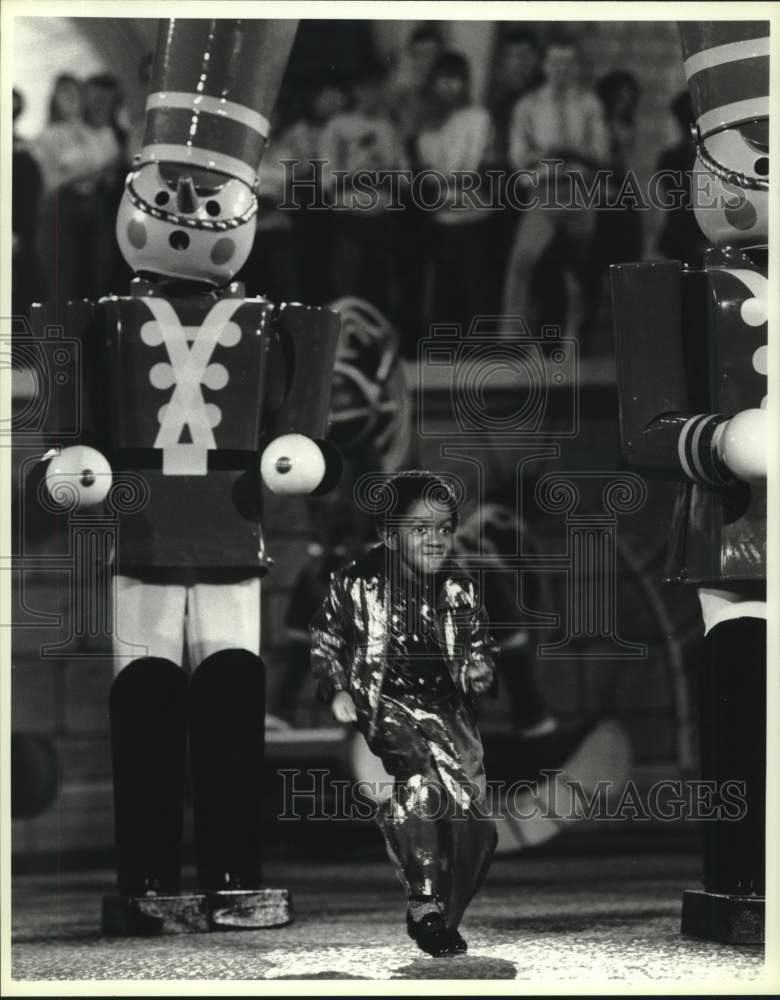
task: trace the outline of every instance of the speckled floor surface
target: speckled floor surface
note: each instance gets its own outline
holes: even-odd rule
[[[761,947],[729,947],[682,938],[679,933],[681,889],[697,886],[697,857],[641,855],[610,857],[496,859],[484,890],[471,906],[462,929],[469,942],[469,955],[435,960],[417,951],[404,932],[402,895],[388,865],[373,862],[351,865],[319,863],[274,865],[267,873],[269,885],[287,886],[293,894],[296,922],[287,928],[264,931],[227,932],[140,940],[101,939],[98,927],[101,895],[112,887],[110,873],[24,876],[15,880],[13,892],[13,978],[24,980],[134,980],[413,979],[521,980],[523,992],[542,981],[558,980],[564,992],[588,991],[603,982],[605,987],[653,990],[665,979],[705,993],[723,992],[729,981],[744,992],[762,992],[763,954]]]

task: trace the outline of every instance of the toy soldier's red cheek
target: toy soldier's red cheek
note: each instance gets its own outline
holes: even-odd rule
[[[750,230],[755,224],[757,220],[757,214],[755,208],[749,201],[745,200],[743,203],[734,209],[726,208],[724,213],[727,222],[734,228],[741,231]]]
[[[218,240],[212,248],[210,256],[213,263],[218,265],[222,265],[228,262],[233,255],[235,250],[235,245],[232,239],[225,237]]]
[[[127,230],[127,235],[128,241],[134,248],[139,249],[143,248],[147,241],[147,231],[144,223],[136,220],[132,220],[128,223]]]

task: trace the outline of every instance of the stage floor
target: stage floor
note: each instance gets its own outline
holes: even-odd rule
[[[723,991],[732,982],[742,991],[760,991],[764,974],[763,948],[722,946],[681,937],[679,929],[682,888],[697,887],[699,862],[695,855],[663,855],[501,858],[495,861],[486,886],[470,908],[462,929],[470,945],[467,956],[433,959],[419,952],[405,934],[403,896],[387,864],[310,862],[268,865],[268,884],[291,889],[297,918],[290,927],[265,931],[213,933],[138,940],[101,938],[98,927],[101,895],[111,890],[111,875],[106,871],[22,876],[13,883],[12,977],[22,980],[96,980],[427,979],[518,980],[534,986],[557,981],[565,992],[635,989],[652,989],[665,980],[706,993]]]

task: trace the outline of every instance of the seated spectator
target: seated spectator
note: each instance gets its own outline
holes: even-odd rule
[[[492,128],[488,110],[470,102],[470,72],[467,60],[458,52],[443,52],[434,69],[431,86],[435,112],[434,120],[419,134],[417,146],[420,165],[438,172],[439,178],[431,178],[431,196],[424,199],[431,205],[442,205],[432,213],[433,295],[432,319],[436,322],[458,322],[467,330],[474,317],[496,311],[490,299],[487,249],[489,238],[489,213],[470,199],[459,197],[457,171],[478,171],[487,163],[492,141]]]
[[[519,226],[507,269],[504,290],[504,313],[508,316],[523,316],[534,329],[542,322],[553,322],[558,318],[541,314],[538,306],[543,297],[533,287],[532,275],[539,260],[555,242],[557,268],[568,281],[567,289],[570,305],[567,326],[571,333],[585,333],[586,321],[593,311],[588,301],[590,262],[596,217],[594,208],[570,203],[570,184],[561,187],[560,179],[579,172],[585,179],[609,161],[609,139],[601,106],[596,96],[583,84],[580,54],[574,42],[564,40],[551,42],[544,59],[545,84],[519,100],[512,114],[509,144],[510,163],[514,169],[539,170],[539,179],[534,191],[543,204],[528,211]],[[542,160],[563,160],[558,172],[552,173],[543,168]]]
[[[430,118],[433,110],[430,88],[431,75],[436,61],[443,49],[441,33],[435,25],[422,25],[412,32],[406,47],[398,80],[391,94],[391,113],[405,143],[413,142],[422,128]]]
[[[518,101],[527,94],[539,87],[543,80],[541,65],[542,59],[542,48],[538,37],[532,30],[516,29],[500,35],[497,44],[495,56],[495,68],[489,89],[490,93],[487,103],[494,124],[498,166],[509,167],[509,137],[511,116]]]
[[[336,114],[324,128],[321,137],[321,154],[327,162],[324,167],[323,182],[328,193],[328,201],[335,206],[330,257],[331,287],[333,296],[354,295],[366,299],[382,311],[387,311],[391,304],[393,230],[391,213],[387,210],[392,191],[387,183],[379,184],[367,175],[378,171],[400,169],[404,160],[399,134],[383,107],[384,72],[377,67],[367,70],[355,80],[352,89],[353,109]],[[334,177],[334,172],[344,172],[341,178]],[[356,190],[355,178],[363,190]]]
[[[544,58],[545,83],[519,100],[512,113],[510,129],[510,162],[514,168],[535,169],[543,158],[559,158],[571,165],[603,166],[608,159],[609,143],[603,112],[594,93],[583,85],[581,57],[578,47],[571,41],[554,41],[549,45]]]

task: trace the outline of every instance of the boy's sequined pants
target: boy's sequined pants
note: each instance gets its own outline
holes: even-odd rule
[[[485,777],[481,740],[469,708],[457,696],[437,702],[406,696],[403,704],[385,696],[381,699],[375,732],[368,742],[373,753],[380,757],[387,772],[396,779],[392,797],[381,806],[377,819],[385,839],[387,850],[399,878],[409,896],[436,896],[443,902],[448,927],[457,927],[468,903],[481,884],[489,866],[497,838],[494,821],[480,811],[485,808]]]

